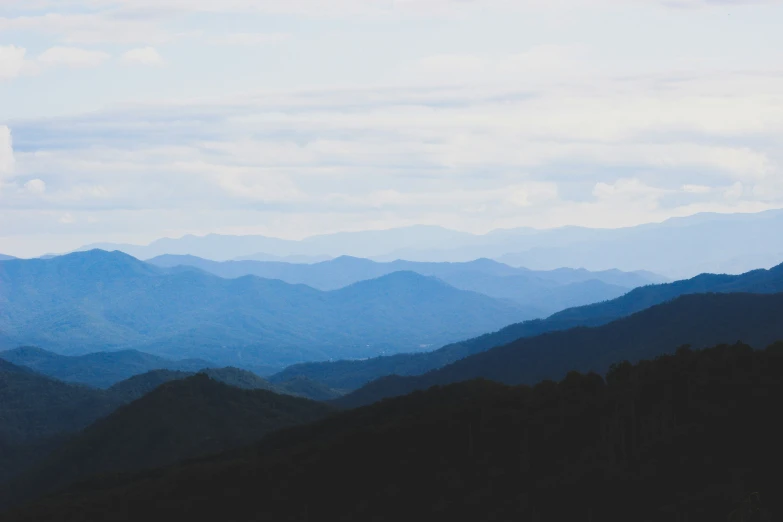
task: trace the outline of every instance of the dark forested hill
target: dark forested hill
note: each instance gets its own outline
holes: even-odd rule
[[[409,272],[399,272],[328,293],[303,286],[249,276],[231,280],[194,270],[158,268],[117,252],[90,251],[47,259],[0,261],[0,327],[17,345],[36,345],[70,355],[132,347],[156,355],[205,358],[217,365],[233,365],[253,369],[259,365],[284,365],[309,360],[327,360],[331,358],[358,358],[403,351],[416,351],[501,327],[532,316],[516,304],[453,288],[436,279]]]
[[[141,474],[100,478],[74,487],[65,495],[49,498],[18,511],[3,514],[3,522],[80,522],[94,519],[159,521],[184,520],[293,520],[395,521],[399,520],[560,522],[565,520],[649,522],[735,520],[775,521],[783,515],[783,483],[777,458],[783,427],[775,413],[783,399],[783,344],[757,352],[742,344],[695,352],[686,349],[651,362],[615,365],[607,375],[569,373],[561,382],[541,381],[534,387],[510,387],[486,381],[473,381],[435,388],[336,415],[316,423],[275,433],[248,449]]]
[[[371,403],[386,397],[402,395],[438,384],[447,384],[481,377],[509,384],[530,384],[547,379],[560,379],[570,371],[605,372],[613,361],[626,360],[635,361],[664,354],[681,345],[691,345],[699,348],[723,342],[743,340],[758,348],[783,338],[783,294],[696,294],[683,296],[671,302],[655,306],[626,318],[598,327],[581,327],[518,340],[466,358],[423,375],[406,377],[391,376],[379,379],[334,402],[343,407],[354,407]]]
[[[265,390],[280,394],[289,395],[320,401],[325,401],[337,398],[342,394],[321,384],[302,377],[285,382],[274,384],[248,371],[236,368],[210,368],[200,372],[221,383],[242,389],[251,390]],[[150,392],[162,384],[176,380],[180,380],[192,377],[196,373],[168,370],[155,370],[135,376],[115,384],[109,388],[108,392],[126,402],[130,402]]]
[[[431,263],[400,260],[384,263],[346,256],[314,264],[248,261],[234,261],[218,262],[191,256],[164,255],[151,259],[149,263],[164,267],[191,266],[224,277],[233,278],[249,275],[281,280],[293,284],[304,284],[322,290],[334,290],[360,281],[377,278],[399,271],[410,271],[423,275],[436,277],[459,289],[473,291],[497,298],[508,299],[535,310],[542,316],[567,308],[614,298],[635,287],[663,282],[664,278],[648,272],[623,272],[616,270],[593,272],[565,268],[551,271],[534,271],[509,266],[487,259],[458,263]]]
[[[332,411],[329,406],[304,399],[277,394],[264,390],[244,390],[215,381],[204,373],[189,378],[165,383],[150,393],[127,405],[89,427],[82,433],[58,449],[36,470],[24,477],[14,490],[16,495],[24,495],[23,488],[32,488],[40,492],[98,473],[137,470],[151,468],[248,444],[275,430],[320,419]]]
[[[206,361],[194,359],[178,361],[170,360],[133,350],[126,350],[114,352],[101,352],[78,356],[65,356],[33,347],[22,347],[0,352],[0,359],[31,368],[37,372],[67,382],[81,383],[100,388],[106,388],[118,382],[148,371],[162,369],[181,371],[196,371],[213,366]]]
[[[44,438],[63,433],[78,431],[99,418],[113,411],[121,402],[105,392],[78,385],[67,384],[3,362],[0,368],[0,438],[10,443],[15,443]]]
[[[640,287],[615,300],[566,310],[542,320],[534,320],[511,325],[496,332],[446,346],[432,352],[415,354],[402,354],[359,361],[341,361],[295,365],[269,378],[273,382],[303,376],[322,382],[331,387],[341,389],[354,389],[380,377],[391,375],[409,376],[422,374],[441,367],[466,357],[519,339],[580,326],[599,326],[683,295],[708,292],[721,293],[744,292],[765,294],[783,292],[783,264],[769,270],[758,270],[737,276],[704,274],[691,279],[665,284]]]

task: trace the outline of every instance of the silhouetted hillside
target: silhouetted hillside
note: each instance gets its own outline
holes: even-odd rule
[[[106,388],[118,382],[152,370],[163,369],[194,372],[212,366],[207,361],[194,359],[178,361],[171,360],[132,350],[126,350],[114,352],[100,352],[79,356],[65,356],[33,347],[22,347],[11,350],[0,352],[0,358],[32,369],[39,373],[67,382],[81,383],[100,388]]]
[[[435,388],[340,414],[316,423],[274,433],[248,449],[141,474],[99,478],[72,488],[67,495],[45,499],[23,510],[4,514],[4,521],[82,522],[99,513],[103,520],[141,520],[152,522],[178,520],[306,520],[385,521],[414,520],[559,522],[584,520],[649,522],[735,520],[774,521],[783,516],[782,483],[777,456],[783,429],[775,414],[783,398],[783,344],[757,352],[745,345],[723,346],[699,352],[687,350],[635,366],[625,363],[615,365],[605,378],[571,372],[561,382],[544,381],[533,387],[511,387],[482,380]]]
[[[372,403],[384,398],[405,394],[430,387],[478,378],[484,378],[509,384],[530,384],[547,379],[560,379],[570,371],[604,373],[613,361],[628,360],[632,362],[665,354],[678,346],[687,345],[700,348],[728,341],[744,340],[753,346],[760,347],[783,339],[783,294],[697,294],[683,296],[672,302],[656,306],[603,326],[590,328],[583,327],[526,338],[476,354],[424,375],[407,377],[389,376],[370,383],[352,393],[333,401],[341,407],[354,407]]]
[[[264,364],[281,366],[306,360],[327,360],[331,358],[357,358],[402,351],[415,351],[493,329],[531,316],[517,305],[448,286],[439,280],[405,271],[366,281],[332,292],[321,292],[305,286],[248,276],[229,280],[191,269],[165,269],[146,264],[124,254],[90,251],[43,260],[20,260],[0,262],[0,328],[19,345],[37,345],[68,354],[132,347],[156,355],[205,358],[217,365],[231,365],[249,368]]]
[[[248,371],[235,368],[211,368],[200,372],[219,382],[242,389],[253,390],[265,390],[280,394],[291,395],[318,401],[327,401],[338,397],[342,394],[321,384],[302,377],[293,379],[291,381],[274,384]],[[180,380],[192,377],[196,373],[165,370],[154,370],[117,383],[109,388],[108,392],[126,402],[137,399],[150,392],[162,384],[176,380]]]
[[[17,373],[36,373],[29,368],[23,366],[17,365],[0,358],[0,372]]]
[[[331,412],[331,408],[321,403],[261,390],[244,390],[218,382],[203,373],[189,378],[165,383],[150,393],[127,405],[89,427],[82,433],[55,451],[40,467],[24,477],[15,488],[15,496],[24,495],[26,487],[41,492],[98,473],[127,471],[151,468],[248,444],[275,430],[317,420]]]
[[[4,361],[0,374],[0,439],[10,443],[24,442],[79,430],[112,411],[120,404],[118,400],[105,392],[78,385],[67,384],[17,367]]]
[[[107,392],[113,396],[119,398],[125,403],[131,402],[149,393],[165,383],[177,380],[184,380],[196,374],[187,372],[167,370],[153,370],[142,374],[137,375],[115,384],[108,388]]]
[[[429,353],[402,354],[359,361],[341,361],[318,363],[306,363],[292,366],[269,378],[273,382],[289,379],[296,376],[305,376],[337,389],[354,389],[380,377],[391,375],[409,376],[422,374],[454,362],[471,355],[523,338],[536,336],[549,332],[565,330],[579,326],[599,326],[683,295],[710,292],[721,293],[744,292],[769,294],[783,291],[783,264],[769,270],[758,270],[736,276],[704,274],[689,280],[638,288],[615,300],[563,311],[543,320],[535,320],[511,325],[496,332],[449,345]]]

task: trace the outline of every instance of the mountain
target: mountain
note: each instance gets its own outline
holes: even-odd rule
[[[0,358],[0,372],[11,373],[36,373],[30,369],[26,367],[17,365]]]
[[[255,390],[265,390],[284,395],[290,395],[318,401],[327,401],[339,397],[341,393],[303,377],[294,378],[289,381],[274,384],[248,371],[236,368],[211,368],[200,372],[217,381],[240,389]],[[149,372],[135,376],[115,384],[109,388],[108,392],[126,402],[130,402],[145,395],[164,383],[190,378],[196,373],[167,370],[154,370]]]
[[[0,261],[3,261],[16,259],[15,257],[6,255],[0,254]]]
[[[94,424],[57,450],[39,467],[20,481],[39,493],[99,473],[111,473],[149,469],[186,459],[207,455],[254,442],[271,431],[321,419],[331,412],[331,408],[323,404],[299,398],[281,395],[264,390],[243,390],[215,381],[203,373],[189,378],[166,383]]]
[[[507,264],[539,270],[552,270],[561,267],[581,267],[593,271],[616,269],[627,271],[647,270],[674,279],[688,278],[703,272],[724,272],[736,274],[760,267],[771,267],[783,261],[783,239],[778,232],[783,226],[783,209],[750,214],[725,214],[705,213],[632,227],[613,229],[593,229],[572,226],[550,229],[523,228],[493,231],[483,235],[474,235],[436,227],[418,227],[314,236],[300,241],[294,241],[258,236],[187,236],[177,239],[161,239],[147,246],[106,244],[84,247],[123,251],[141,259],[148,259],[165,254],[192,255],[215,260],[228,260],[261,252],[275,256],[356,256],[382,261],[405,260],[435,262],[459,262],[490,257]]]
[[[242,257],[271,256],[282,258],[294,256],[298,258],[310,259],[314,257],[334,257],[346,254],[362,257],[382,254],[397,248],[421,248],[427,246],[438,246],[442,247],[472,239],[472,235],[435,226],[414,226],[402,228],[374,231],[344,232],[310,237],[300,241],[287,240],[257,235],[235,236],[212,234],[204,236],[187,235],[180,238],[162,238],[145,246],[137,245],[106,243],[93,244],[82,247],[81,251],[97,249],[122,251],[140,259],[148,259],[165,254],[190,255],[217,260],[230,260]]]
[[[106,388],[118,382],[152,370],[163,369],[194,372],[212,366],[209,362],[195,359],[178,361],[170,360],[133,350],[94,353],[81,356],[65,356],[34,347],[22,347],[0,352],[0,358],[18,365],[29,367],[39,373],[67,382],[80,383],[99,388]]]
[[[645,521],[694,520],[778,520],[783,516],[782,481],[777,457],[783,428],[776,414],[783,399],[783,344],[756,351],[740,344],[701,351],[678,350],[676,354],[633,365],[619,363],[606,375],[569,373],[562,381],[515,387],[479,380],[435,388],[335,415],[318,422],[273,433],[246,449],[145,473],[98,477],[14,512],[3,513],[4,522],[87,521],[93,513],[110,520],[336,520],[513,520],[549,522],[568,520]]]
[[[490,330],[531,317],[534,313],[512,303],[453,288],[439,280],[408,272],[399,272],[330,292],[249,276],[228,280],[193,269],[156,267],[119,252],[90,251],[43,260],[37,259],[0,262],[0,331],[4,331],[14,345],[35,345],[69,355],[134,348],[158,356],[177,358],[202,358],[217,366],[238,366],[253,370],[257,365],[283,366],[307,360],[327,360],[331,358],[361,358],[386,353],[417,351]]]
[[[525,249],[496,256],[498,260],[511,265],[542,269],[560,266],[580,266],[592,270],[615,268],[623,270],[645,269],[674,278],[688,277],[702,272],[739,273],[761,266],[770,267],[780,263],[783,258],[783,240],[778,232],[783,226],[783,209],[753,214],[701,214],[685,218],[675,218],[660,224],[650,224],[632,228],[609,231],[585,232],[578,240],[547,245],[528,244]]]
[[[464,263],[425,263],[402,261],[383,263],[346,256],[315,264],[298,264],[271,262],[245,261],[218,262],[191,256],[163,255],[147,261],[154,265],[164,267],[191,266],[229,279],[250,275],[280,280],[293,284],[303,284],[322,290],[335,290],[357,282],[381,277],[395,272],[406,271],[439,278],[455,288],[472,291],[496,298],[512,300],[531,309],[538,309],[541,315],[547,315],[566,308],[611,299],[622,295],[632,288],[665,281],[662,277],[646,272],[627,273],[616,270],[592,273],[586,270],[562,269],[538,272],[515,268],[487,259],[481,259]]]
[[[581,327],[518,340],[466,358],[419,376],[402,377],[394,375],[379,379],[333,402],[340,407],[355,407],[372,403],[387,397],[402,395],[433,386],[479,378],[510,384],[532,384],[542,380],[563,378],[569,371],[605,373],[612,362],[627,360],[632,362],[665,354],[677,346],[687,345],[699,348],[725,342],[742,340],[758,348],[783,339],[783,294],[696,294],[683,296],[669,303],[658,305],[603,326],[591,328]]]
[[[508,326],[496,332],[448,345],[432,352],[413,354],[399,354],[360,361],[317,362],[294,365],[268,378],[273,382],[284,381],[301,375],[337,389],[355,389],[375,379],[390,375],[410,376],[423,374],[467,357],[516,340],[581,326],[599,326],[687,294],[744,292],[753,293],[774,293],[783,292],[783,264],[768,270],[755,270],[738,276],[703,274],[692,279],[638,288],[617,299],[609,301],[562,311],[542,320],[534,320]]]
[[[65,383],[38,374],[4,361],[0,366],[0,441],[10,444],[14,444],[47,438],[65,433],[71,433],[82,429],[97,419],[110,413],[122,402],[103,391]]]
[[[151,392],[163,384],[173,381],[186,379],[196,374],[180,371],[162,369],[160,370],[152,370],[142,374],[136,375],[127,379],[114,384],[107,390],[109,394],[122,400],[123,403],[128,403],[138,399]]]
[[[271,262],[276,262],[300,264],[311,264],[326,261],[333,259],[332,256],[326,256],[322,255],[318,256],[298,255],[282,256],[278,256],[262,253],[257,253],[249,255],[236,257],[232,261],[248,261]],[[159,255],[157,258],[162,258],[167,256],[170,254]],[[186,258],[191,256],[182,256]]]

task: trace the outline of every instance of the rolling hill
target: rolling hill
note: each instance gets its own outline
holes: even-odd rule
[[[376,380],[333,402],[342,407],[355,407],[372,403],[387,397],[402,395],[431,387],[478,378],[488,379],[508,384],[529,384],[548,379],[561,379],[570,371],[605,373],[611,363],[625,360],[633,362],[665,354],[682,345],[700,348],[725,342],[744,341],[755,347],[762,347],[783,339],[783,294],[735,294],[701,294],[685,295],[671,302],[655,306],[630,316],[599,327],[582,327],[525,338],[479,353],[419,376],[402,377],[393,375]]]
[[[195,372],[213,366],[208,362],[196,359],[177,361],[170,360],[133,350],[94,353],[81,356],[65,356],[33,347],[21,347],[14,349],[0,352],[0,359],[31,368],[37,372],[65,382],[79,383],[99,388],[107,388],[116,383],[136,375],[159,369]]]
[[[306,360],[327,360],[331,358],[361,358],[386,353],[418,351],[490,330],[530,317],[532,312],[512,303],[453,288],[439,280],[410,272],[398,272],[330,292],[249,276],[228,280],[192,269],[155,267],[118,252],[89,251],[43,260],[0,261],[0,327],[15,345],[35,345],[67,355],[132,348],[159,356],[178,358],[202,358],[217,366],[238,366],[253,370],[260,366],[283,366]]]
[[[684,295],[709,292],[720,293],[742,292],[767,294],[783,292],[783,264],[768,270],[755,270],[738,276],[705,274],[686,280],[665,284],[640,287],[617,299],[601,303],[565,310],[542,320],[534,320],[512,325],[493,333],[445,346],[432,352],[415,354],[401,354],[385,357],[377,357],[362,361],[341,361],[317,363],[306,363],[292,366],[269,378],[272,382],[288,380],[297,376],[303,376],[323,383],[333,388],[344,389],[355,389],[375,379],[390,375],[410,376],[422,374],[442,367],[466,357],[520,339],[581,326],[599,326]]]
[[[746,498],[757,491],[756,521],[778,520],[783,512],[782,481],[776,456],[783,430],[775,414],[783,397],[783,344],[757,352],[741,344],[700,351],[678,350],[676,354],[633,365],[618,364],[606,375],[569,373],[562,381],[515,387],[479,380],[435,388],[332,416],[316,423],[273,433],[246,449],[143,473],[97,477],[13,512],[2,513],[5,522],[82,522],[99,513],[102,519],[159,521],[182,520],[372,520],[381,522],[411,519],[436,520],[540,521],[594,520],[662,522],[672,520],[732,520],[730,512],[749,507]]]
[[[264,390],[244,390],[215,381],[205,374],[198,374],[191,377],[166,383],[94,424],[56,450],[36,469],[25,475],[13,489],[16,499],[30,489],[40,493],[98,473],[113,473],[148,469],[249,444],[271,431],[321,419],[333,410],[324,404],[290,396],[280,395]]]

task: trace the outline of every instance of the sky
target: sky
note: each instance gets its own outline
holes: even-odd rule
[[[322,233],[427,224],[482,234],[495,228],[564,226],[620,227],[702,212],[753,212],[783,206],[783,2],[741,0],[0,0],[0,253],[22,256],[64,251],[98,241],[146,243],[157,238],[206,233],[257,234],[294,239]]]

